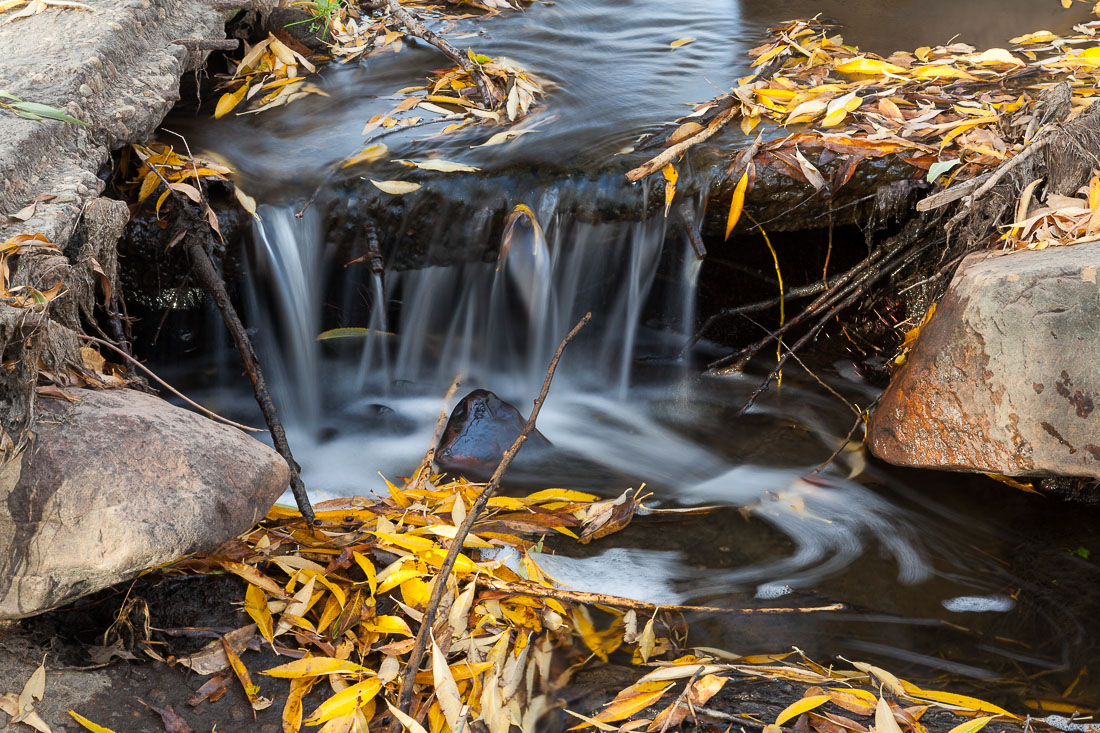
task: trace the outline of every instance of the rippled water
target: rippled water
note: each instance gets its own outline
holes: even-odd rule
[[[1100,696],[1096,675],[1066,692],[1080,671],[1100,653],[1100,591],[1095,530],[1100,513],[1023,494],[982,478],[891,469],[848,450],[820,474],[813,471],[838,448],[854,419],[847,407],[795,368],[744,417],[735,414],[757,383],[754,377],[703,379],[677,357],[691,323],[698,266],[663,220],[620,225],[578,223],[556,189],[516,189],[512,203],[531,204],[546,230],[544,261],[528,237],[506,261],[372,276],[342,268],[324,248],[325,223],[315,210],[299,221],[291,215],[332,163],[365,146],[359,132],[367,117],[393,107],[392,90],[416,83],[441,60],[433,51],[408,45],[405,51],[326,71],[322,83],[331,98],[309,97],[277,112],[214,121],[175,118],[167,126],[187,133],[192,145],[218,151],[240,168],[244,187],[269,203],[248,256],[253,279],[244,305],[314,499],[379,490],[383,479],[411,472],[427,447],[443,393],[456,372],[466,373],[464,389],[489,388],[527,411],[556,340],[588,308],[596,321],[567,353],[538,425],[557,452],[509,474],[510,490],[558,485],[610,495],[644,483],[655,504],[720,504],[717,512],[677,520],[637,519],[627,530],[586,548],[558,542],[543,561],[554,576],[576,587],[652,600],[730,606],[844,602],[845,613],[753,619],[709,616],[693,619],[692,641],[746,653],[783,650],[794,644],[822,658],[841,652],[928,680],[946,672],[969,681],[985,694],[1018,706],[1024,697],[1063,696],[1090,708]],[[469,26],[472,46],[518,60],[556,84],[544,112],[528,122],[540,131],[506,147],[470,150],[474,137],[451,138],[441,149],[446,157],[488,167],[526,163],[546,167],[589,165],[725,89],[747,71],[744,55],[770,23],[820,12],[850,25],[845,38],[880,51],[950,40],[952,36],[986,47],[1039,27],[1062,31],[1085,11],[1064,12],[1055,0],[839,2],[561,1]],[[205,354],[207,404],[225,414],[259,422],[232,351]],[[851,367],[818,353],[814,371],[849,399],[866,406],[876,394],[871,387],[842,377]],[[408,157],[440,146],[422,130],[386,139],[394,157]],[[334,325],[370,327],[369,337],[317,345],[315,334]],[[444,222],[471,237],[487,235],[486,222]],[[668,42],[686,36],[697,41],[672,51]],[[622,197],[645,195],[623,186]]]

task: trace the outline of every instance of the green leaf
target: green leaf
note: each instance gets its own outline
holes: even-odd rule
[[[11,105],[16,110],[21,111],[36,116],[40,119],[50,119],[72,123],[86,126],[86,123],[65,113],[64,111],[50,106],[38,103],[21,101]]]
[[[927,181],[934,184],[940,176],[962,163],[962,159],[951,159],[953,160],[939,161],[932,164],[929,169],[927,176]]]

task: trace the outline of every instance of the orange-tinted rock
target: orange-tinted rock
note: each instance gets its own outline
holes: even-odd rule
[[[960,266],[951,285],[902,368],[893,377],[872,418],[867,439],[872,453],[897,465],[995,473],[1013,476],[1100,476],[1100,346],[1100,242],[1001,255],[989,253],[971,255]]]

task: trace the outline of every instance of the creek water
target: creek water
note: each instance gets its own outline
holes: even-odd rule
[[[244,307],[313,500],[377,491],[383,479],[410,473],[426,450],[446,387],[461,372],[464,389],[488,388],[527,412],[558,340],[586,310],[594,320],[566,353],[538,426],[557,448],[551,457],[510,473],[509,488],[564,486],[610,495],[644,484],[657,505],[718,504],[716,513],[674,520],[639,519],[625,531],[586,548],[558,542],[544,559],[548,572],[573,587],[657,601],[732,606],[844,602],[844,613],[750,619],[711,616],[692,619],[692,642],[746,653],[775,652],[797,645],[812,655],[866,659],[917,679],[952,678],[1019,709],[1024,699],[1057,698],[1090,710],[1100,696],[1095,660],[1100,649],[1100,567],[1087,551],[1099,552],[1096,511],[1062,505],[981,478],[892,469],[847,449],[819,474],[813,470],[842,445],[855,417],[844,403],[794,367],[747,415],[736,416],[760,375],[712,379],[698,376],[693,352],[681,353],[694,323],[699,262],[666,220],[583,222],[568,204],[590,194],[551,183],[518,185],[507,194],[511,203],[530,205],[542,230],[521,219],[506,233],[507,255],[492,261],[372,273],[364,266],[348,268],[328,244],[323,205],[294,216],[333,163],[365,146],[358,132],[369,116],[393,107],[392,90],[417,82],[439,57],[411,44],[404,51],[325,71],[321,83],[331,97],[308,97],[280,111],[217,121],[175,118],[165,126],[185,132],[193,146],[217,152],[239,168],[242,186],[265,201],[248,251]],[[1009,35],[1081,21],[1054,2],[889,3],[791,1],[778,3],[594,1],[535,4],[527,12],[463,25],[476,44],[516,59],[556,84],[544,111],[527,123],[540,131],[506,147],[470,150],[473,139],[426,140],[411,134],[386,138],[394,159],[432,151],[480,166],[580,166],[606,159],[624,144],[718,93],[747,70],[743,57],[767,24],[823,11],[852,27],[848,39],[881,50],[949,40],[956,33],[981,45],[1001,45]],[[183,367],[209,374],[201,400],[226,415],[258,420],[232,353],[223,347]],[[867,406],[877,392],[858,378],[851,362],[822,353],[811,358],[817,375],[848,400]],[[447,242],[482,241],[496,231],[487,217],[439,223]],[[318,333],[335,326],[361,329],[343,338],[318,341]],[[613,193],[625,200],[647,194],[624,184]],[[673,52],[668,43],[685,36],[698,40]]]

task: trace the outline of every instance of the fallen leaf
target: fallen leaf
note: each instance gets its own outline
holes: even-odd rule
[[[403,195],[417,190],[421,188],[421,184],[413,182],[393,180],[387,181],[378,181],[373,179],[369,179],[374,186],[385,193],[395,195]]]

